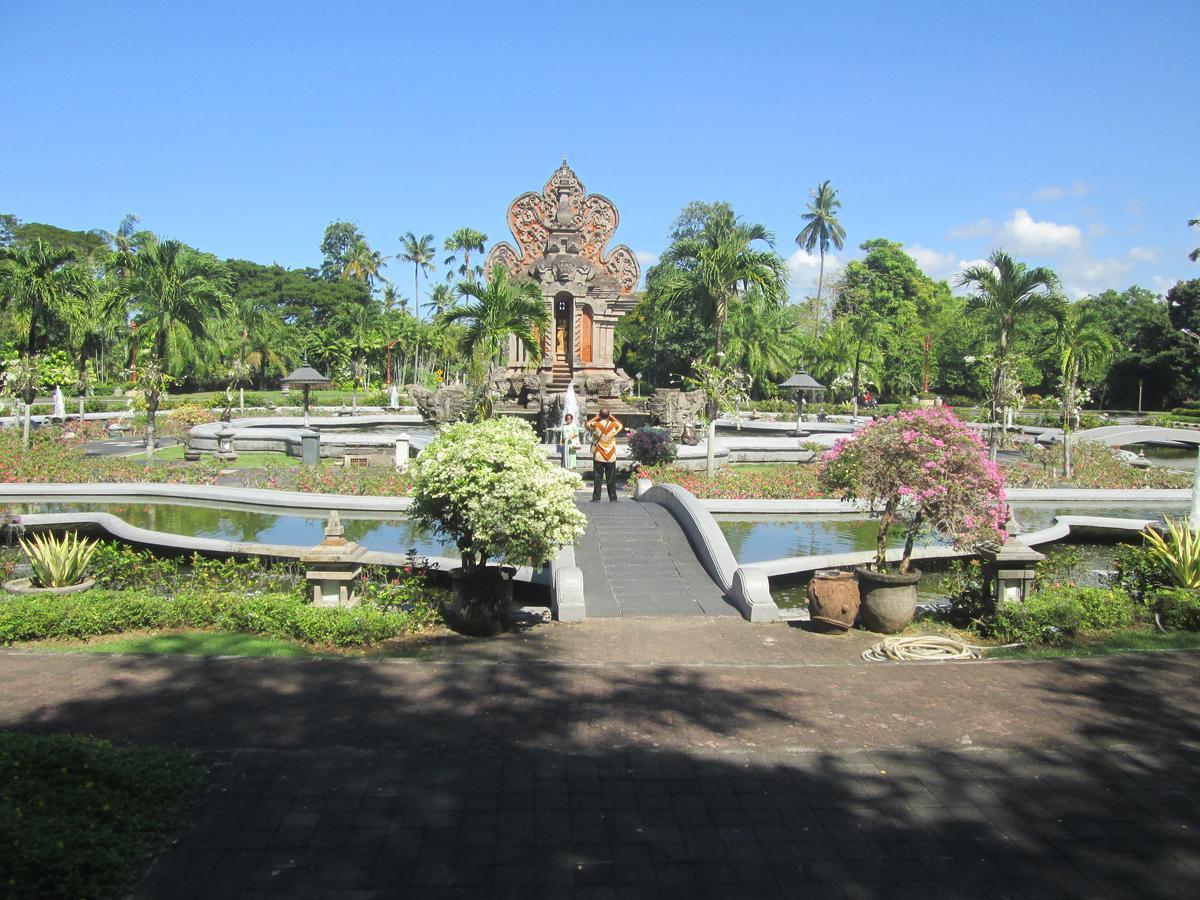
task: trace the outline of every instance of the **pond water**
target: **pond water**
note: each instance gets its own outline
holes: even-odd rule
[[[57,503],[15,504],[15,511],[22,513],[40,513],[98,511],[110,513],[134,526],[168,533],[225,540],[301,546],[313,546],[322,540],[327,513],[316,511],[292,511],[286,514],[267,508],[226,508],[176,503]],[[346,537],[371,550],[404,553],[414,548],[418,555],[456,555],[454,546],[428,533],[403,516],[382,517],[378,514],[357,514],[353,512],[340,512]]]
[[[739,563],[752,563],[790,557],[834,554],[875,549],[878,520],[865,520],[833,515],[746,516],[733,514],[717,514],[716,519]],[[1014,514],[1023,531],[1039,530],[1051,524],[1056,516],[1076,514],[1128,518],[1156,519],[1164,515],[1181,516],[1187,513],[1187,503],[1132,506],[1077,502],[1069,505],[1050,503],[1013,503]],[[894,534],[892,547],[900,547],[904,543],[901,535]],[[924,546],[938,545],[944,542],[926,540]]]
[[[1197,463],[1197,451],[1191,448],[1135,445],[1127,445],[1124,449],[1137,453],[1141,452],[1152,466],[1182,471],[1195,472]]]

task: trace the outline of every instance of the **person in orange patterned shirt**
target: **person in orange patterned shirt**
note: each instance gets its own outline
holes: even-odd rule
[[[585,426],[594,433],[593,458],[593,491],[592,502],[598,502],[601,498],[601,484],[606,478],[609,500],[615,503],[618,499],[616,484],[616,471],[617,437],[624,428],[620,420],[610,414],[608,408],[601,408],[598,414],[587,421]]]

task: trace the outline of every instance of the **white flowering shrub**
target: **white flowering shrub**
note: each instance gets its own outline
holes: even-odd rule
[[[411,515],[423,525],[454,539],[462,554],[464,571],[468,573],[494,560],[516,565],[542,565],[554,557],[560,546],[572,543],[585,529],[586,519],[576,507],[574,493],[581,483],[580,475],[549,464],[530,425],[516,418],[501,418],[474,423],[463,422],[446,427],[414,461]]]

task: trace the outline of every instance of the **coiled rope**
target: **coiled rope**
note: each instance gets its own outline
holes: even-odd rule
[[[1001,647],[988,647],[970,644],[953,638],[933,635],[887,638],[864,651],[861,657],[867,661],[877,662],[890,661],[943,661],[981,659],[987,650],[1002,649]],[[1021,647],[1022,643],[1002,645],[1006,648]]]

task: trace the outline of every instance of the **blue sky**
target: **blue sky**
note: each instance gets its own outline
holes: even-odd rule
[[[795,294],[812,285],[817,267],[793,243],[810,189],[826,178],[840,189],[848,244],[835,260],[843,264],[868,237],[897,239],[937,278],[1001,245],[1023,259],[1056,267],[1071,294],[1136,283],[1162,291],[1177,279],[1200,277],[1187,255],[1200,238],[1185,222],[1200,215],[1200,72],[1196,68],[1197,10],[1194,2],[839,4],[765,3],[559,3],[183,2],[113,5],[0,0],[0,50],[6,85],[0,96],[0,211],[73,228],[114,227],[126,212],[138,213],[146,227],[218,254],[294,266],[318,265],[321,231],[333,218],[353,219],[382,253],[394,254],[405,230],[444,235],[465,224],[506,239],[505,210],[514,195],[540,186],[565,154],[587,187],[613,198],[623,217],[616,237],[648,260],[663,249],[671,218],[690,199],[728,200],[743,217],[768,225],[793,268]],[[404,291],[411,274],[394,263],[386,272]]]

